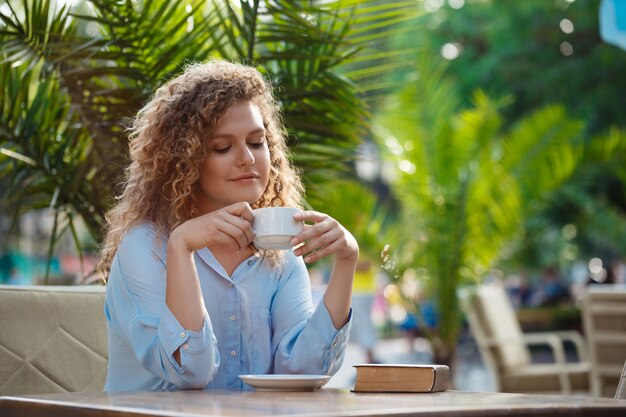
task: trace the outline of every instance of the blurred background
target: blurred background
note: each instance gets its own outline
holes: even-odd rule
[[[459,389],[498,390],[477,348],[458,297],[459,291],[495,282],[504,287],[522,331],[573,329],[584,333],[580,302],[590,285],[626,284],[626,76],[626,1],[598,0],[222,1],[0,0],[0,283],[16,285],[98,283],[95,270],[106,211],[115,199],[128,158],[125,126],[156,88],[178,73],[185,63],[219,57],[256,66],[272,81],[282,107],[294,163],[300,168],[307,188],[306,205],[331,214],[358,237],[362,255],[355,283],[353,339],[344,368],[330,383],[347,387],[353,379],[352,364],[359,362],[448,363],[454,368]],[[310,270],[317,302],[328,274],[328,265],[320,264]]]

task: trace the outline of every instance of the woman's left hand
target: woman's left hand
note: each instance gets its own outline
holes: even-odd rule
[[[298,247],[293,253],[297,256],[304,255],[305,262],[311,263],[332,254],[339,261],[351,261],[356,263],[359,253],[359,249],[356,240],[349,231],[344,228],[341,224],[331,217],[325,214],[314,211],[302,211],[294,215],[295,220],[313,223],[312,225],[305,224],[305,229],[291,240],[292,245],[296,246],[304,242],[302,246]]]

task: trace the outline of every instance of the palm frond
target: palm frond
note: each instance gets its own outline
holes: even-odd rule
[[[335,182],[332,187],[326,188],[324,193],[320,193],[318,199],[308,201],[316,209],[329,214],[352,233],[358,242],[364,257],[374,261],[379,260],[385,245],[387,230],[393,222],[392,213],[387,206],[379,201],[375,193],[364,185],[354,181],[345,180]]]
[[[558,106],[548,106],[524,118],[513,128],[508,136],[503,139],[504,155],[501,164],[515,176],[523,189],[524,195],[528,196],[528,200],[542,197],[542,193],[555,188],[572,174],[582,157],[583,133],[584,125],[582,121],[569,119],[563,108]]]
[[[127,162],[127,134],[124,127],[150,95],[186,63],[220,57],[257,66],[272,82],[282,107],[294,161],[303,174],[310,199],[323,195],[326,186],[338,176],[349,174],[356,144],[369,134],[369,114],[363,98],[364,89],[357,83],[380,88],[384,73],[403,67],[399,62],[408,52],[386,47],[385,39],[395,32],[407,30],[407,26],[397,29],[399,22],[408,22],[419,13],[413,1],[344,1],[237,1],[195,0],[180,2],[157,0],[113,2],[104,0],[88,0],[88,6],[57,7],[51,0],[13,0],[0,13],[0,52],[2,84],[0,138],[0,176],[13,192],[11,201],[20,211],[52,206],[59,211],[59,231],[72,230],[71,216],[80,215],[87,223],[93,236],[98,238],[104,214],[112,202],[114,191]],[[384,63],[387,58],[396,59],[392,65]]]

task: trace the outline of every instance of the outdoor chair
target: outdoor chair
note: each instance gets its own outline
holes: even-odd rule
[[[601,285],[592,285],[587,288],[583,297],[582,307],[584,331],[588,342],[592,366],[591,375],[591,388],[594,396],[611,397],[615,394],[622,371],[623,366],[626,361],[626,285],[617,285],[605,284]]]
[[[107,332],[104,311],[105,288],[101,286],[0,286],[0,395],[11,395],[90,391],[99,391],[103,389],[107,368]]]
[[[614,399],[626,399],[626,361],[622,370],[617,389],[615,395]]]
[[[572,394],[576,392],[589,392],[591,363],[587,360],[588,356],[584,340],[577,331],[563,331],[523,333],[511,302],[504,288],[498,284],[479,286],[473,290],[465,289],[460,294],[461,306],[466,315],[471,333],[478,347],[481,357],[493,377],[496,391],[523,393],[553,393]],[[550,363],[533,363],[529,345],[547,345],[551,350],[554,361]],[[564,341],[572,342],[576,350],[580,362],[567,362],[564,345]]]

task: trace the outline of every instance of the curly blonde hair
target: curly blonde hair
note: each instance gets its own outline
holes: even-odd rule
[[[174,228],[197,215],[196,204],[200,165],[206,155],[207,143],[216,127],[227,111],[242,100],[248,100],[258,106],[263,119],[270,156],[270,173],[268,185],[260,199],[252,204],[252,208],[279,206],[300,207],[303,189],[300,177],[289,161],[287,144],[278,104],[273,96],[270,83],[254,67],[218,60],[213,60],[204,64],[192,64],[186,67],[184,72],[158,89],[152,98],[138,113],[129,130],[131,163],[127,169],[123,193],[117,197],[118,203],[106,214],[107,228],[98,270],[104,281],[108,278],[113,258],[124,235],[130,228],[144,221],[152,221],[161,236],[166,237]]]

